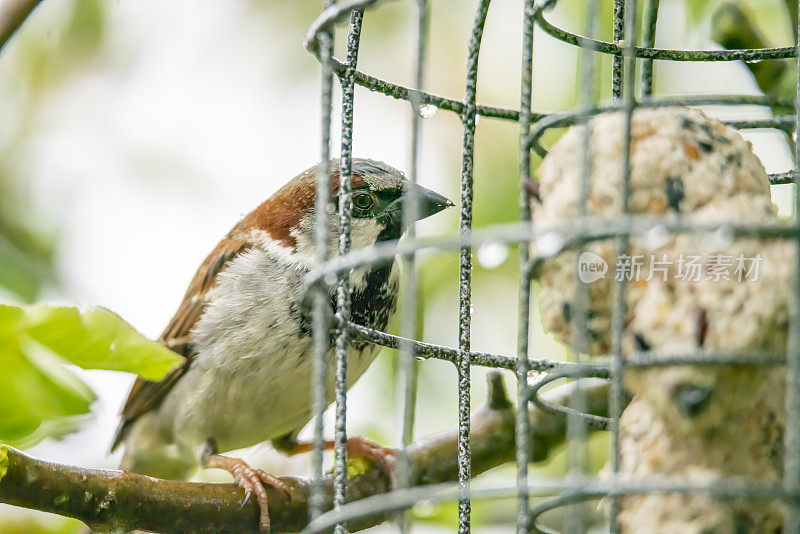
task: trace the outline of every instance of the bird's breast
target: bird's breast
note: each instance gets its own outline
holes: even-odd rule
[[[164,410],[173,421],[176,437],[187,442],[201,442],[213,437],[223,450],[248,446],[289,433],[304,426],[311,418],[313,348],[310,315],[304,288],[309,266],[291,262],[254,248],[235,260],[220,276],[215,295],[195,327],[192,340],[197,351],[194,361],[165,404]],[[392,262],[385,265],[354,272],[351,277],[351,321],[370,327],[384,329],[392,317],[396,304],[398,284],[397,268]],[[379,351],[379,347],[361,343],[352,345],[348,352],[348,385],[352,385],[365,371]],[[332,367],[334,360],[332,352],[328,359]]]

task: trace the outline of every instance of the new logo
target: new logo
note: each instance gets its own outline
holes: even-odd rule
[[[598,255],[592,252],[585,251],[579,256],[578,263],[578,275],[581,282],[588,284],[592,283],[604,277],[608,270],[608,264]]]

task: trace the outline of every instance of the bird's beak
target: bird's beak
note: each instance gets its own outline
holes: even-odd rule
[[[397,200],[402,204],[402,209],[409,209],[413,201],[411,197],[415,195],[418,201],[417,206],[418,210],[416,214],[415,220],[420,220],[426,218],[454,205],[449,199],[433,191],[413,183],[406,183],[406,189],[400,199]]]
[[[400,227],[404,221],[403,210],[409,209],[413,199],[410,198],[416,195],[417,205],[417,211],[413,220],[420,220],[428,217],[454,205],[449,199],[430,190],[416,184],[409,182],[405,184],[405,189],[401,196],[389,204],[381,215],[380,219]]]

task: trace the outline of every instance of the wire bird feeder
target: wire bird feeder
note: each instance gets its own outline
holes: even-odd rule
[[[490,242],[530,244],[542,233],[532,226],[526,183],[530,180],[531,153],[547,154],[539,141],[547,130],[583,123],[601,111],[623,110],[627,129],[623,151],[623,180],[630,180],[631,117],[635,107],[722,105],[755,105],[797,109],[800,102],[800,80],[795,101],[763,96],[724,95],[652,98],[653,61],[756,61],[798,58],[798,47],[725,50],[673,50],[654,48],[659,0],[646,0],[641,41],[637,32],[637,1],[613,0],[613,43],[586,37],[596,34],[598,1],[590,0],[584,36],[566,31],[549,22],[545,14],[558,0],[522,0],[520,9],[523,25],[520,106],[517,110],[478,104],[476,98],[479,53],[490,0],[479,0],[469,41],[464,99],[451,99],[425,92],[423,76],[429,22],[427,0],[410,2],[416,9],[416,58],[414,87],[406,87],[373,77],[356,69],[364,10],[381,4],[380,0],[330,0],[307,34],[306,48],[320,60],[322,72],[322,132],[319,177],[329,176],[330,138],[334,74],[341,85],[341,171],[339,257],[328,261],[325,217],[328,179],[318,180],[318,266],[311,276],[314,294],[313,317],[315,346],[314,403],[316,416],[312,520],[305,532],[319,532],[333,527],[344,533],[343,521],[357,517],[400,510],[423,500],[430,502],[458,498],[459,533],[470,532],[470,499],[512,497],[518,499],[517,532],[551,532],[536,522],[545,511],[603,497],[610,501],[610,529],[617,532],[620,497],[648,493],[705,494],[721,497],[776,498],[786,503],[785,532],[800,532],[800,303],[791,304],[787,357],[766,360],[767,365],[785,366],[787,381],[784,482],[776,486],[728,481],[702,485],[684,481],[627,481],[620,479],[619,419],[625,403],[622,379],[624,367],[707,364],[765,365],[764,359],[722,353],[622,359],[625,280],[616,282],[611,355],[592,362],[565,363],[528,358],[531,274],[543,258],[531,256],[528,246],[520,246],[518,349],[516,356],[471,352],[470,338],[472,246]],[[354,338],[400,349],[403,402],[403,444],[410,442],[416,390],[412,356],[451,361],[458,370],[458,491],[443,491],[442,486],[395,490],[388,498],[345,504],[346,458],[346,347]],[[420,240],[412,234],[403,245],[389,244],[349,253],[353,108],[355,85],[411,103],[412,113],[410,180],[417,179],[420,119],[438,109],[458,114],[463,124],[463,139],[459,239]],[[399,256],[410,266],[421,249],[459,250],[459,346],[445,347],[415,341],[414,269],[407,269],[399,337],[348,323],[348,269]],[[518,381],[517,407],[516,482],[470,492],[470,365],[515,370]],[[472,233],[474,140],[477,116],[518,122],[520,145],[520,223]],[[581,59],[580,108],[566,113],[538,113],[531,110],[534,27],[569,45],[578,46]],[[528,404],[567,416],[567,456],[573,463],[570,476],[560,480],[529,480],[527,469],[530,459]],[[337,326],[336,353],[335,494],[333,511],[322,514],[322,461],[325,364],[331,321]],[[538,396],[542,387],[558,379],[596,377],[610,380],[609,418],[585,413],[579,387],[570,407],[554,405]],[[562,250],[599,240],[615,239],[619,250],[625,251],[631,237],[639,236],[656,226],[625,217],[586,229],[579,226],[565,230]],[[589,427],[608,429],[612,435],[611,477],[595,478],[583,474],[585,460],[580,453]],[[612,104],[600,106],[593,102],[594,53],[612,55]],[[790,134],[797,129],[800,116],[797,112],[766,119],[725,121],[737,129],[773,128]],[[790,227],[732,227],[733,234],[800,241],[800,228],[796,220]],[[349,17],[345,59],[333,56],[334,25]],[[332,319],[326,314],[327,292],[323,286],[336,276],[338,287],[337,311]],[[795,169],[770,175],[770,184],[795,183],[800,155],[795,142]],[[573,506],[565,525],[566,531],[582,531],[581,507]],[[699,233],[708,227],[659,223],[673,233]],[[641,95],[635,95],[637,63],[641,74]],[[795,302],[800,292],[796,275],[790,288]],[[552,496],[531,507],[530,496]],[[414,221],[415,202],[412,198],[408,221]],[[795,189],[795,205],[800,207],[800,193]],[[398,481],[408,480],[401,466]],[[399,521],[401,532],[408,529],[407,521]]]

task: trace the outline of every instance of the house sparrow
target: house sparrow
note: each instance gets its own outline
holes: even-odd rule
[[[112,448],[126,444],[121,468],[156,477],[176,479],[188,477],[198,466],[226,469],[249,495],[255,492],[261,508],[261,528],[270,528],[265,484],[280,487],[280,481],[236,459],[218,454],[270,440],[281,450],[289,454],[311,450],[311,445],[297,442],[296,435],[312,419],[312,326],[309,307],[305,303],[305,276],[315,265],[315,221],[316,165],[297,176],[240,221],[202,263],[191,282],[181,304],[158,341],[187,359],[158,383],[137,378],[127,399]],[[359,249],[379,242],[399,239],[404,231],[402,212],[408,189],[415,188],[419,199],[419,220],[454,205],[446,198],[408,181],[400,171],[382,163],[365,159],[352,160],[352,249]],[[395,311],[399,272],[395,261],[356,268],[350,276],[351,321],[376,329],[384,329]],[[366,343],[354,343],[348,352],[348,387],[361,376],[379,352],[380,347]],[[357,436],[348,440],[348,454],[367,456],[388,468],[388,450]],[[330,200],[337,203],[339,184],[339,161],[331,161]],[[334,212],[327,218],[333,256],[337,248],[339,215]],[[336,288],[332,286],[329,297],[335,307]],[[334,400],[333,387],[328,387],[328,403]],[[331,350],[328,360],[332,370],[335,359]]]

